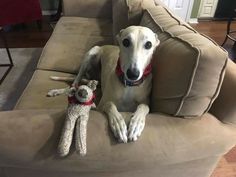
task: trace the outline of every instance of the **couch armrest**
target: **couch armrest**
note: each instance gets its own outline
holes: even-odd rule
[[[221,156],[234,146],[236,141],[236,128],[223,124],[210,114],[206,114],[200,119],[181,119],[159,114],[151,114],[147,116],[146,126],[142,135],[139,140],[134,143],[120,144],[116,142],[110,132],[106,118],[100,113],[95,111],[91,111],[88,125],[87,154],[84,158],[75,153],[71,153],[67,158],[57,158],[56,151],[59,137],[65,115],[65,110],[19,110],[15,111],[0,112],[0,166],[9,167],[30,167],[40,169],[46,169],[66,171],[88,172],[111,171],[109,172],[130,171],[138,169],[149,169],[167,165],[184,163],[189,161],[211,157]]]
[[[101,18],[112,19],[112,1],[110,0],[89,0],[83,1],[85,0],[63,0],[62,6],[63,5],[62,9],[63,11],[63,15],[68,16],[75,16],[91,18]]]
[[[224,78],[220,92],[217,98],[213,104],[209,112],[213,114],[215,116],[220,120],[226,123],[235,124],[236,126],[236,64],[234,63],[229,59],[228,63],[226,67],[225,77]]]

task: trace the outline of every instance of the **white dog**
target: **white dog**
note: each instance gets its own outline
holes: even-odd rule
[[[78,74],[74,80],[73,86],[78,84],[86,74],[93,66],[101,66],[101,82],[102,96],[97,109],[106,113],[109,120],[109,124],[114,135],[120,142],[136,141],[144,129],[146,116],[149,112],[149,98],[151,90],[151,62],[154,51],[160,42],[156,34],[148,28],[139,26],[131,26],[123,30],[116,36],[119,44],[119,48],[114,46],[104,46],[102,47],[96,46],[88,51],[84,59]],[[134,112],[127,126],[120,112]],[[106,55],[116,52],[118,56],[112,60],[107,60]],[[57,88],[49,92],[48,96],[53,96],[60,94]],[[51,77],[55,80],[67,80],[69,79],[58,77]]]

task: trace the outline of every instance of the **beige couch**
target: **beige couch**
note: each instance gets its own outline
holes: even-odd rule
[[[91,177],[107,176],[120,177],[209,177],[217,164],[218,160],[236,144],[236,97],[235,93],[236,87],[236,67],[234,63],[227,59],[225,52],[214,42],[199,34],[189,26],[174,16],[160,3],[155,4],[150,0],[146,1],[104,0],[64,0],[64,16],[59,20],[53,33],[43,51],[37,68],[32,78],[13,111],[0,112],[0,177],[72,177],[76,176]],[[61,76],[70,76],[77,73],[82,58],[87,49],[95,45],[112,44],[114,35],[122,28],[133,24],[147,26],[153,29],[159,36],[161,44],[155,55],[153,79],[152,101],[151,106],[152,112],[148,117],[145,129],[140,139],[136,143],[120,144],[116,142],[110,132],[106,117],[101,113],[92,110],[88,126],[88,155],[80,158],[74,151],[66,158],[59,158],[56,154],[58,139],[65,115],[65,110],[67,103],[66,97],[62,96],[51,98],[45,96],[49,89],[65,87],[68,83],[53,81],[48,78],[52,75]]]

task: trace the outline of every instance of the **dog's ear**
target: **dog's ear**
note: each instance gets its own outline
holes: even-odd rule
[[[156,48],[160,43],[160,41],[158,37],[157,33],[155,33],[156,43]]]
[[[116,36],[116,40],[119,45],[120,43],[120,41],[121,35],[123,31],[123,29],[121,30],[120,31]]]

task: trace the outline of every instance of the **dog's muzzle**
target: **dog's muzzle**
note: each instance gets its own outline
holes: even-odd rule
[[[136,71],[132,70],[129,71],[129,68],[126,73],[126,74],[122,71],[120,63],[120,59],[119,58],[117,62],[116,71],[115,69],[116,74],[121,82],[126,86],[136,86],[140,85],[151,72],[152,71],[152,67],[151,63],[146,67],[142,76],[141,79],[137,80],[138,79],[140,74],[139,70],[136,69]],[[125,79],[127,78],[126,77],[132,77],[128,79],[130,80]],[[136,80],[134,79],[135,77],[136,79]]]
[[[126,75],[129,80],[133,80],[134,81],[138,79],[140,75],[140,71],[136,68],[129,68],[126,73]]]

